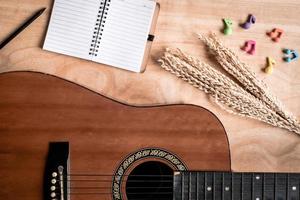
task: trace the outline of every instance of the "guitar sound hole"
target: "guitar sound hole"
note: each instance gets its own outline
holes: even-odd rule
[[[172,200],[173,194],[173,171],[170,167],[163,163],[154,161],[149,161],[137,166],[130,174],[126,183],[126,193],[128,200]]]

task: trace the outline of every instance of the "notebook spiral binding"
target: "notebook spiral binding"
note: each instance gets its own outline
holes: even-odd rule
[[[93,34],[90,48],[89,55],[97,57],[96,56],[98,55],[99,47],[101,40],[107,17],[107,12],[108,12],[111,0],[101,0],[97,17]]]

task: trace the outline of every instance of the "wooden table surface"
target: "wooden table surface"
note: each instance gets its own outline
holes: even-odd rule
[[[132,104],[163,104],[182,103],[199,105],[209,109],[218,116],[224,125],[228,135],[231,151],[232,169],[236,171],[283,171],[300,172],[300,137],[287,131],[250,119],[241,118],[227,113],[214,104],[204,93],[194,88],[161,69],[156,61],[166,47],[178,47],[218,67],[216,63],[206,52],[204,46],[197,38],[196,33],[203,33],[216,32],[227,46],[231,47],[257,74],[257,76],[265,81],[271,90],[283,103],[292,112],[300,119],[300,71],[299,60],[288,64],[282,61],[282,48],[300,49],[300,0],[294,0],[281,1],[277,0],[238,0],[234,1],[218,0],[160,0],[161,9],[156,31],[156,36],[147,68],[141,75],[70,57],[44,51],[41,48],[45,35],[46,29],[53,0],[0,0],[0,40],[3,39],[35,11],[42,7],[48,7],[46,12],[28,28],[8,45],[0,51],[0,72],[15,71],[36,71],[61,77],[118,100]],[[239,49],[247,39],[254,39],[257,43],[257,53],[252,57]],[[274,43],[266,36],[266,32],[276,27],[286,30],[280,43]],[[224,17],[234,19],[234,31],[232,36],[224,36],[220,31],[223,26],[222,21]],[[245,30],[238,27],[238,23],[245,21],[249,12],[257,16],[257,23],[250,30]],[[275,58],[277,62],[273,75],[267,75],[261,71],[265,66],[267,55]]]

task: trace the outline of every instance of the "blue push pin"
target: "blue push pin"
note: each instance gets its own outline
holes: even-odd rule
[[[285,57],[283,59],[284,61],[290,63],[292,61],[294,61],[298,59],[299,57],[299,53],[295,50],[288,49],[284,49],[283,52],[285,55]]]

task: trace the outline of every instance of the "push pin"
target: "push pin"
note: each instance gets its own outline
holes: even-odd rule
[[[232,32],[232,27],[233,23],[231,19],[223,19],[224,25],[224,30],[223,31],[224,35],[231,35],[233,31]]]
[[[247,42],[246,40],[244,47],[242,47],[242,50],[246,51],[248,54],[254,55],[256,50],[256,42],[253,40],[248,40]]]
[[[284,61],[289,63],[290,62],[298,59],[299,57],[299,53],[295,50],[288,49],[284,49],[283,52],[285,55],[283,59]]]
[[[279,42],[279,41],[284,33],[284,32],[283,30],[278,28],[274,28],[271,32],[267,32],[267,35],[275,42]]]
[[[276,63],[276,62],[273,58],[269,57],[267,57],[267,65],[265,69],[264,68],[265,73],[270,74],[274,73],[273,72],[273,68]]]
[[[249,29],[251,26],[251,25],[256,23],[256,19],[254,15],[251,14],[250,13],[246,22],[240,25],[241,27],[245,29]]]

